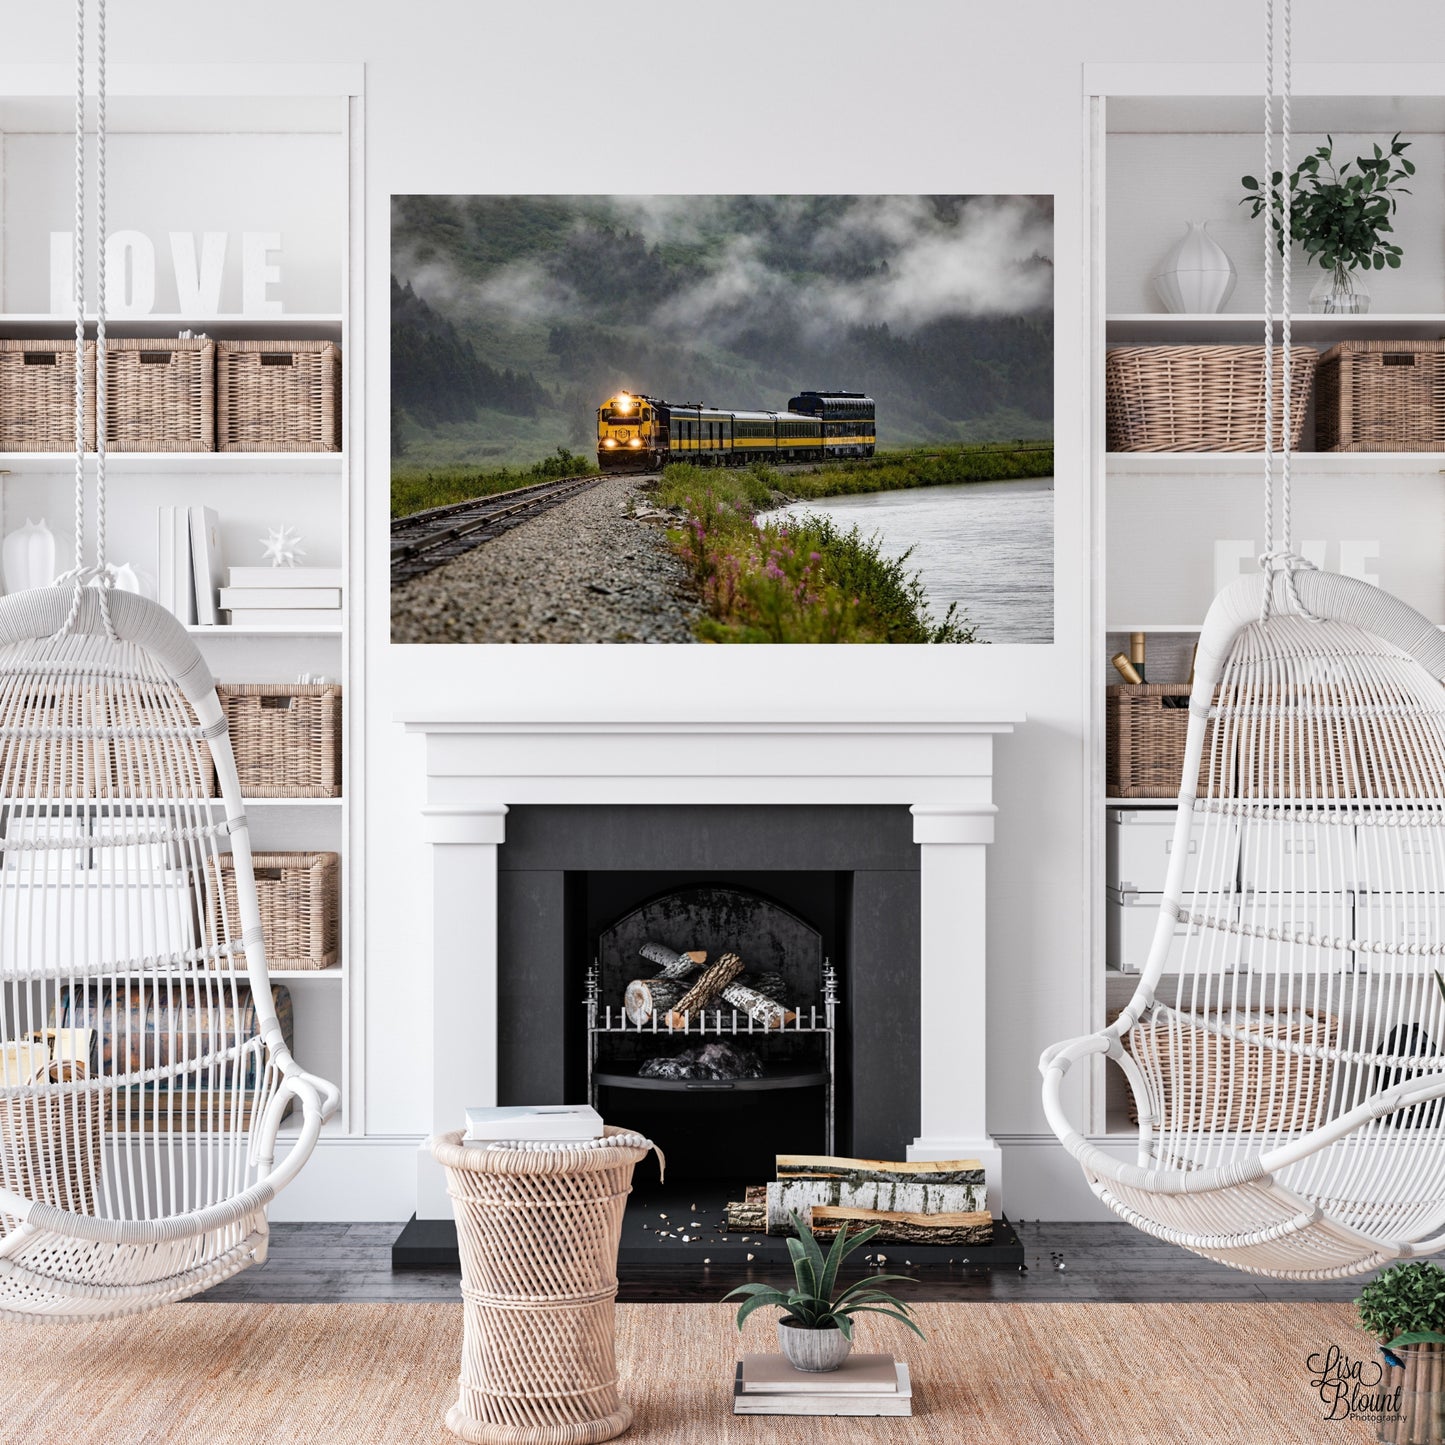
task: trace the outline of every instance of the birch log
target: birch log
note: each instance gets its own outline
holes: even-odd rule
[[[880,1226],[874,1238],[875,1243],[904,1243],[926,1245],[975,1245],[991,1243],[993,1233],[993,1219],[989,1212],[919,1214],[894,1211],[879,1211],[820,1205],[811,1210],[811,1228],[820,1236],[833,1235],[845,1223],[852,1234],[874,1225]]]
[[[985,1176],[978,1160],[887,1161],[831,1156],[796,1156],[778,1155],[775,1160],[776,1173],[780,1179],[795,1178],[841,1179],[856,1182],[870,1181],[895,1183],[970,1184],[983,1185]]]
[[[735,980],[721,991],[721,998],[767,1029],[776,1029],[793,1022],[797,1016],[794,1012],[785,1009],[775,998]]]
[[[781,1002],[789,998],[790,992],[788,985],[782,974],[777,972],[748,973],[741,981],[744,985]]]
[[[682,978],[706,962],[707,952],[700,950],[679,953],[661,944],[649,941],[639,948],[640,956],[659,967],[659,972],[656,976],[662,978]]]
[[[685,1027],[690,1016],[698,1014],[719,998],[723,989],[733,982],[743,970],[742,960],[736,954],[724,954],[704,972],[702,976],[672,1008],[667,1019],[676,1029]]]
[[[814,1206],[885,1211],[914,1214],[975,1213],[983,1211],[987,1193],[983,1184],[943,1184],[811,1178],[797,1178],[770,1182],[767,1187],[767,1233],[792,1233],[791,1211],[796,1210],[806,1218]]]
[[[628,1022],[636,1026],[641,1026],[651,1022],[655,1014],[660,1017],[684,995],[685,987],[681,981],[664,977],[644,980],[640,979],[629,981],[624,992],[624,1008]]]
[[[766,1213],[766,1186],[746,1186],[744,1201],[727,1203],[725,1213],[726,1227],[729,1232],[765,1233]]]

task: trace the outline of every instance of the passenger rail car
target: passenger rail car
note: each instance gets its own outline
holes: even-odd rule
[[[603,469],[644,465],[653,470],[674,459],[713,465],[742,465],[757,459],[769,462],[814,461],[874,455],[875,439],[874,401],[862,393],[805,391],[790,399],[787,411],[732,411],[694,404],[675,404],[643,394],[619,392],[598,408],[598,461]]]

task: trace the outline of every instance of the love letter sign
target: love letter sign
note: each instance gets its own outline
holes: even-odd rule
[[[198,249],[194,232],[169,232],[168,236],[180,316],[205,318],[219,315],[223,272],[229,241],[227,232],[202,232]],[[125,230],[108,235],[105,255],[108,314],[117,317],[142,317],[154,311],[156,284],[156,248],[151,238],[139,231]],[[269,288],[280,282],[280,267],[270,259],[282,249],[279,232],[245,232],[241,233],[242,315],[257,317],[281,316],[283,303],[268,296]],[[74,238],[72,232],[50,232],[50,311],[58,315],[74,314]]]

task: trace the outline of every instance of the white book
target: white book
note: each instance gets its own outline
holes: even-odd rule
[[[222,615],[229,619],[229,625],[239,627],[294,626],[314,626],[323,627],[340,626],[340,609],[305,608],[231,608]]]
[[[168,610],[177,613],[174,566],[174,524],[175,508],[171,506],[159,506],[157,510],[157,542],[156,571],[158,587],[158,601]]]
[[[220,622],[217,596],[223,573],[222,569],[218,515],[211,507],[191,506],[189,510],[190,535],[196,600],[197,622],[203,625],[215,625]]]
[[[813,1391],[786,1393],[754,1393],[743,1390],[743,1363],[739,1361],[734,1384],[733,1414],[750,1415],[841,1416],[912,1416],[912,1390],[908,1365],[902,1362],[896,1363],[896,1383],[892,1390],[876,1393],[866,1393],[843,1391],[832,1393]]]
[[[604,1129],[603,1120],[596,1110],[584,1105],[559,1105],[555,1106],[522,1106],[470,1107],[466,1109],[466,1139],[477,1141],[500,1140],[581,1140],[601,1137]]]
[[[229,585],[234,588],[319,588],[324,587],[339,588],[344,585],[343,568],[311,566],[280,567],[266,566],[233,566],[229,568]]]
[[[898,1388],[895,1358],[890,1354],[852,1351],[845,1359],[840,1367],[828,1372],[809,1372],[798,1369],[783,1355],[778,1353],[748,1353],[741,1358],[737,1379],[740,1390],[747,1394],[809,1393],[826,1394],[895,1394]]]
[[[220,607],[225,608],[247,608],[338,609],[341,605],[341,592],[339,588],[315,587],[240,587],[234,585],[220,588]]]
[[[187,507],[174,507],[174,547],[172,572],[175,590],[175,614],[183,624],[195,624],[197,620],[197,608],[195,579],[191,559],[190,521]]]

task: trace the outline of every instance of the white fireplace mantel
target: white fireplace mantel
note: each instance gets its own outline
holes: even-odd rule
[[[1012,731],[1023,714],[999,709],[904,721],[733,720],[689,721],[604,719],[535,721],[483,715],[481,706],[473,713],[434,709],[401,715],[407,730],[426,735],[424,834],[432,852],[433,1131],[458,1128],[465,1107],[497,1101],[497,849],[504,843],[507,808],[524,804],[707,805],[903,804],[910,807],[920,852],[921,1134],[908,1148],[909,1158],[979,1158],[986,1168],[991,1208],[1000,1208],[1001,1154],[986,1126],[985,847],[993,839],[992,737]],[[424,1149],[418,1165],[418,1218],[441,1219],[451,1216],[440,1171]]]

